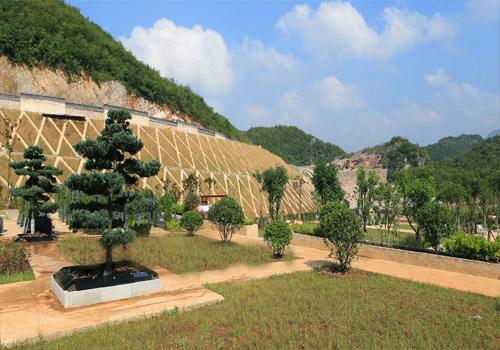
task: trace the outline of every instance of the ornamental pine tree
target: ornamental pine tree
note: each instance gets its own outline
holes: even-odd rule
[[[71,212],[71,218],[69,222],[70,229],[85,229],[101,235],[100,241],[106,252],[105,272],[109,274],[112,268],[112,249],[118,245],[125,245],[135,239],[136,233],[131,229],[124,229],[120,227],[113,229],[113,219],[114,213],[127,213],[131,214],[152,211],[156,206],[156,200],[137,195],[128,195],[125,191],[126,186],[131,190],[138,184],[140,179],[156,175],[162,165],[156,160],[146,162],[133,158],[143,147],[142,141],[133,135],[133,131],[129,126],[130,113],[123,110],[109,110],[104,129],[96,139],[88,139],[79,142],[73,146],[76,152],[86,159],[84,167],[89,173],[75,174],[71,175],[66,181],[66,185],[73,191],[78,191],[87,195],[86,200],[72,203]]]
[[[11,196],[23,198],[26,202],[30,203],[29,207],[31,226],[31,233],[35,234],[35,219],[39,213],[54,213],[58,208],[58,203],[47,203],[50,199],[49,194],[58,192],[58,188],[55,184],[56,180],[55,176],[62,175],[63,171],[51,165],[42,165],[46,158],[43,154],[43,149],[37,146],[30,146],[24,150],[23,156],[27,160],[9,163],[9,167],[13,168],[18,176],[27,176],[27,179],[22,187],[9,189]]]

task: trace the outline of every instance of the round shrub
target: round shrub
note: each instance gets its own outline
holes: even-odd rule
[[[236,229],[240,229],[244,221],[244,214],[241,207],[233,197],[225,197],[216,202],[208,212],[208,220],[218,226],[219,234],[223,242],[230,241]]]
[[[356,256],[358,252],[357,246],[363,238],[362,223],[360,218],[352,211],[347,208],[346,204],[343,202],[329,202],[321,209],[320,218],[320,227],[324,234],[324,242],[330,250],[330,257],[334,257],[338,260],[340,272],[345,273],[349,268],[351,263]]]
[[[264,239],[272,249],[275,256],[280,257],[282,256],[286,248],[290,243],[293,237],[291,230],[285,222],[277,220],[269,224],[266,228],[264,234]]]
[[[180,221],[180,226],[187,230],[187,231],[189,235],[193,235],[197,230],[203,226],[203,216],[198,213],[194,211],[188,211],[183,214],[183,215]]]
[[[194,193],[191,192],[187,194],[184,201],[184,204],[187,210],[191,211],[197,208],[200,204],[200,198]]]

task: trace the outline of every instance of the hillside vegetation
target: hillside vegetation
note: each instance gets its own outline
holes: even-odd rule
[[[429,156],[426,150],[418,145],[412,143],[405,138],[399,136],[395,136],[388,142],[368,148],[363,149],[360,153],[377,154],[381,156],[379,163],[384,167],[388,169],[388,177],[391,178],[392,174],[400,170],[405,169],[426,166],[429,162]]]
[[[464,153],[470,150],[484,141],[482,137],[479,134],[471,135],[462,134],[462,135],[455,137],[450,136],[440,139],[437,143],[429,145],[424,147],[427,151],[431,160],[434,161],[440,161],[444,159],[456,156],[456,155]]]
[[[62,69],[67,73],[70,79],[83,73],[98,83],[113,80],[121,82],[130,92],[153,102],[166,105],[174,112],[178,111],[186,113],[206,128],[218,131],[229,137],[245,140],[245,136],[230,123],[226,118],[215,112],[205,102],[202,97],[192,91],[189,86],[181,86],[172,79],[161,77],[158,71],[139,61],[109,34],[80,14],[79,10],[59,0],[52,1],[0,1],[0,54],[7,56],[12,63],[25,65],[29,67],[44,66],[54,69]]]
[[[500,135],[493,137],[486,140],[465,153],[456,156],[452,158],[446,159],[436,164],[435,167],[443,170],[461,170],[473,172],[484,171],[494,171],[500,169]]]
[[[280,125],[272,127],[257,127],[249,129],[246,133],[248,137],[254,144],[259,145],[282,158],[288,163],[302,166],[315,164],[319,159],[326,159],[330,161],[339,156],[345,156],[346,154],[339,146],[326,142],[322,141],[294,126],[287,126]]]

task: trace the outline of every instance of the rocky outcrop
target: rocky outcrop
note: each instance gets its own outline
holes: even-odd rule
[[[125,86],[119,82],[115,81],[104,82],[99,85],[88,76],[74,77],[70,81],[66,73],[60,70],[53,70],[48,68],[34,67],[30,69],[24,65],[14,65],[4,56],[0,56],[0,93],[16,95],[27,93],[64,98],[69,102],[90,105],[100,106],[108,104],[147,112],[152,116],[159,118],[173,120],[179,119],[193,124],[193,119],[183,113],[172,113],[168,106],[156,104],[128,92]]]

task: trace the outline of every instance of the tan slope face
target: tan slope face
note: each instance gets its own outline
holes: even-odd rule
[[[300,174],[293,170],[279,157],[258,146],[250,145],[208,135],[188,133],[169,128],[161,128],[133,125],[134,133],[143,140],[144,147],[137,156],[141,160],[148,161],[156,158],[161,162],[162,168],[157,176],[150,178],[141,184],[141,188],[149,188],[156,192],[161,192],[163,182],[169,179],[182,189],[182,181],[192,173],[197,175],[202,186],[197,193],[201,195],[208,195],[208,187],[203,181],[208,178],[216,178],[217,184],[210,194],[223,194],[233,196],[243,208],[247,217],[252,218],[267,213],[267,201],[252,173],[261,172],[278,164],[285,166],[289,176],[296,176]],[[72,145],[86,137],[95,138],[104,126],[104,120],[94,119],[78,120],[46,117],[36,113],[0,108],[0,117],[4,116],[19,124],[14,132],[12,160],[21,160],[24,149],[30,145],[37,145],[43,148],[47,158],[47,162],[63,170],[64,174],[58,177],[58,182],[62,183],[70,174],[82,172],[84,160],[74,152]],[[299,189],[292,183],[297,180],[291,180],[287,186],[284,201],[284,213],[299,213]],[[309,179],[305,178],[306,182],[302,191],[302,208],[304,212],[314,210],[311,194],[313,187]],[[5,199],[7,184],[7,154],[3,153],[0,162],[0,183],[3,187],[2,194]],[[20,186],[24,181],[23,177],[18,177],[11,171],[11,185]],[[0,118],[0,130],[4,129],[3,118]],[[3,145],[6,141],[2,134],[0,141]]]

